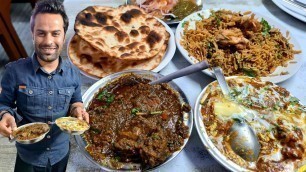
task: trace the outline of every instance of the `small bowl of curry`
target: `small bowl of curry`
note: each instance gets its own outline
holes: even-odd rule
[[[91,127],[89,125],[86,121],[80,120],[78,118],[70,117],[62,117],[55,120],[55,124],[63,131],[70,134],[74,135],[78,135],[82,134]]]
[[[16,141],[17,142],[23,144],[32,144],[41,141],[50,130],[50,128],[48,124],[40,122],[33,122],[35,123],[31,123],[23,125],[17,128],[12,134],[12,135]]]

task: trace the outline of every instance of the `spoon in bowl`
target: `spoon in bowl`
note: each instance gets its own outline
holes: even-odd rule
[[[230,129],[229,138],[230,136],[229,142],[233,151],[238,155],[244,159],[244,160],[252,162],[256,161],[258,159],[259,153],[261,148],[259,143],[258,138],[253,129],[246,123],[244,119],[236,118],[235,118],[233,124]],[[214,67],[213,70],[221,89],[225,97],[230,97],[228,98],[232,99],[230,92],[223,73],[221,68],[219,67]]]
[[[251,127],[246,123],[244,119],[239,119],[237,118],[233,124],[230,129],[230,137],[229,141],[232,149],[237,154],[245,160],[248,161],[253,162],[257,160],[259,155],[260,149],[260,145],[257,136]]]

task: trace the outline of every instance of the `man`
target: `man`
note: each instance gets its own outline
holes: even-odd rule
[[[83,109],[79,71],[67,61],[63,60],[59,55],[63,47],[65,36],[68,26],[68,19],[62,3],[54,0],[44,0],[37,3],[31,17],[31,28],[34,46],[35,46],[35,54],[31,57],[19,60],[6,65],[6,69],[1,83],[2,89],[0,96],[0,134],[8,138],[16,128],[16,124],[21,125],[32,122],[42,122],[49,123],[50,125],[51,130],[42,141],[33,144],[27,145],[16,143],[17,151],[17,155],[15,167],[15,171],[54,171],[58,172],[65,171],[69,155],[69,135],[62,132],[57,126],[50,123],[61,117],[70,115],[89,122],[89,114]]]

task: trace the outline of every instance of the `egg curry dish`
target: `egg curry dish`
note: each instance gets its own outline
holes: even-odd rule
[[[201,106],[200,110],[207,135],[217,149],[228,159],[242,167],[248,170],[255,171],[296,171],[306,163],[306,110],[305,106],[301,105],[299,100],[291,95],[286,89],[275,85],[270,82],[263,82],[259,80],[246,77],[232,77],[226,80],[230,88],[230,96],[224,97],[218,84],[214,82],[207,87],[200,102]],[[245,120],[250,127],[254,130],[258,138],[261,147],[258,159],[254,162],[248,162],[236,154],[232,149],[229,143],[229,135],[230,129],[233,124],[235,119],[241,119]]]
[[[86,121],[80,120],[78,118],[70,117],[60,117],[62,118],[58,118],[55,122],[61,129],[69,131],[84,131],[88,129],[90,128],[88,127],[90,127]]]

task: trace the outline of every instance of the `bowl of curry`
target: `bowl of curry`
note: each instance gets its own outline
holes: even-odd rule
[[[13,131],[12,135],[16,141],[17,142],[23,144],[32,144],[41,141],[50,130],[50,128],[48,124],[40,122],[33,122],[35,123],[31,123],[23,125],[18,127],[17,130]]]
[[[82,153],[91,161],[102,169],[107,171],[120,170],[152,170],[158,168],[173,159],[183,149],[187,142],[191,133],[193,122],[193,115],[187,99],[185,95],[182,91],[174,82],[152,85],[148,84],[151,81],[159,78],[163,75],[149,71],[141,70],[129,70],[110,75],[100,80],[90,87],[83,96],[84,105],[90,116],[90,129],[81,136],[75,136],[76,141],[80,148]]]

